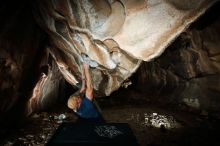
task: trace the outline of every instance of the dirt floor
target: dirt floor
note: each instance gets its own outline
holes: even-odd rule
[[[175,109],[173,107],[169,107],[162,105],[158,105],[151,103],[149,104],[142,104],[137,105],[127,104],[120,106],[105,106],[105,108],[102,108],[102,113],[104,117],[107,122],[111,122],[128,123],[133,131],[138,141],[141,146],[199,146],[204,145],[211,146],[220,145],[219,139],[219,135],[220,125],[219,127],[220,118],[216,118],[219,116],[212,117],[210,113],[203,111],[199,114],[192,112]],[[53,112],[43,112],[32,115],[30,119],[26,121],[23,125],[18,128],[8,129],[4,129],[4,128],[0,130],[0,145],[5,146],[42,146],[46,144],[60,124],[63,122],[74,122],[78,119],[71,111],[64,107],[61,107],[59,111]]]

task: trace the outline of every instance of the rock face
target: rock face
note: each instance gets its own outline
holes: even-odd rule
[[[162,56],[151,62],[147,63],[143,63],[134,76],[134,84],[139,86],[136,88],[140,91],[145,92],[149,94],[157,95],[161,96],[161,98],[167,95],[169,97],[162,100],[166,102],[182,103],[193,108],[200,109],[215,111],[219,111],[220,101],[219,94],[220,96],[220,46],[219,42],[220,36],[220,21],[219,17],[215,17],[215,19],[210,19],[215,13],[219,12],[219,4],[212,8],[215,10],[209,12],[204,16],[189,29],[185,32],[180,35],[173,44],[168,47]]]
[[[39,57],[38,55],[39,49],[43,39],[42,32],[37,26],[32,17],[30,11],[31,9],[26,6],[22,3],[15,6],[11,6],[11,9],[9,9],[10,3],[2,4],[1,9],[1,13],[0,17],[2,21],[1,20],[0,43],[0,111],[7,111],[22,101],[23,102],[27,99],[26,95],[32,90],[34,79],[32,78],[35,74],[35,70],[39,69],[37,66],[37,61]],[[15,11],[11,11],[12,8]]]
[[[199,16],[204,13],[206,9],[210,7],[215,1],[204,0],[184,1],[180,0],[176,1],[168,0],[124,0],[120,1],[100,0],[88,1],[90,0],[65,0],[61,1],[57,0],[49,0],[45,1],[38,1],[34,4],[36,7],[34,13],[36,19],[41,26],[48,33],[50,40],[50,51],[64,77],[70,84],[75,85],[81,80],[81,68],[80,55],[83,53],[88,55],[91,59],[96,61],[100,65],[91,72],[94,76],[95,88],[98,94],[103,95],[108,95],[120,87],[121,83],[135,72],[142,60],[147,61],[151,60],[161,55],[169,43],[174,39],[193,21]]]
[[[52,58],[49,54],[46,48],[47,40],[46,33],[42,31],[36,23],[33,16],[31,12],[32,11],[31,7],[27,1],[21,1],[14,5],[9,2],[7,3],[3,3],[0,8],[1,12],[0,17],[1,21],[0,40],[0,112],[2,116],[0,119],[0,123],[3,121],[9,121],[6,119],[16,118],[24,113],[30,113],[37,110],[42,109],[51,105],[56,102],[59,95],[58,92],[62,86],[63,82],[63,78],[56,64]]]
[[[194,21],[216,2],[215,0],[146,0],[123,0],[119,1],[105,0],[63,0],[27,1],[23,0],[16,6],[12,7],[9,3],[0,7],[2,11],[1,18],[4,22],[1,27],[0,42],[0,61],[1,65],[0,76],[0,111],[4,112],[12,110],[16,111],[20,107],[26,107],[28,113],[42,109],[50,105],[57,99],[61,92],[64,78],[69,83],[75,87],[81,80],[81,71],[82,69],[81,54],[86,54],[92,60],[98,63],[99,67],[91,68],[96,96],[109,95],[120,87],[125,80],[135,72],[143,61],[151,61],[162,54],[167,46]],[[213,47],[213,39],[210,37],[205,41],[202,32],[210,33],[214,30],[208,29],[201,32],[197,30],[190,30],[183,34],[178,40],[177,46],[170,49],[159,59],[154,62],[144,63],[140,69],[143,83],[150,78],[151,82],[149,86],[153,89],[168,90],[172,91],[183,86],[185,88],[174,92],[181,93],[187,93],[187,89],[192,89],[190,82],[196,83],[195,88],[197,92],[197,84],[200,84],[196,77],[201,77],[218,73],[218,49]],[[182,94],[183,99],[194,97]],[[212,91],[217,91],[216,86],[213,86]],[[217,81],[210,75],[210,79]],[[142,68],[146,68],[151,71],[149,72]],[[9,9],[11,6],[15,13]],[[201,83],[207,82],[205,78]]]

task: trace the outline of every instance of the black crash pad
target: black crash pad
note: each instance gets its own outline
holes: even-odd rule
[[[118,145],[125,146],[139,146],[135,137],[132,131],[127,123],[62,123],[51,138],[46,145],[47,146],[114,146]]]

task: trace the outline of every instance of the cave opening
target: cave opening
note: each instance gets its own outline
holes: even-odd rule
[[[0,32],[0,111],[1,115],[0,122],[0,145],[8,146],[39,145],[45,145],[59,126],[66,122],[76,122],[78,118],[67,106],[67,99],[79,89],[75,81],[81,81],[80,62],[77,57],[77,50],[84,51],[80,45],[84,43],[84,47],[95,45],[101,46],[100,52],[91,48],[87,49],[91,58],[97,61],[101,67],[91,69],[93,77],[95,91],[94,96],[104,118],[109,123],[128,123],[137,139],[140,145],[154,146],[199,145],[220,145],[218,137],[220,114],[220,75],[220,50],[219,46],[220,30],[219,2],[214,3],[207,8],[205,13],[200,12],[199,18],[190,23],[165,46],[161,43],[165,50],[149,60],[141,59],[146,52],[140,55],[136,50],[128,51],[119,47],[128,46],[137,47],[132,44],[125,44],[122,40],[127,41],[124,35],[107,39],[107,35],[112,36],[122,34],[130,36],[128,29],[118,32],[120,27],[128,26],[127,21],[142,21],[134,18],[132,14],[138,17],[137,10],[147,9],[151,12],[151,6],[160,10],[169,4],[175,5],[176,12],[186,13],[193,8],[192,4],[199,5],[195,0],[191,4],[163,0],[164,3],[149,1],[149,6],[144,5],[142,0],[138,1],[129,0],[127,5],[125,1],[93,1],[92,5],[96,7],[90,8],[90,3],[80,10],[79,5],[84,6],[80,1],[47,1],[43,2],[23,0],[18,2],[7,1],[0,6],[1,27]],[[109,50],[109,54],[102,50],[103,41]],[[76,49],[72,51],[68,47],[70,41]],[[142,46],[142,38],[133,42]],[[92,43],[88,43],[91,36],[95,38]],[[118,69],[112,69],[118,60]],[[87,38],[88,29],[92,35]],[[191,20],[186,18],[181,24]],[[168,13],[174,19],[176,15]],[[200,9],[195,8],[194,14]],[[70,13],[69,4],[72,8]],[[109,57],[113,60],[111,64]],[[72,25],[77,28],[72,29]],[[100,56],[104,57],[102,61]],[[66,49],[62,50],[58,47]],[[149,37],[144,35],[142,37]]]

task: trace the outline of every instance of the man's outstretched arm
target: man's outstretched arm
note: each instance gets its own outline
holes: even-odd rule
[[[86,81],[84,68],[83,66],[82,80],[82,85],[80,91],[80,93],[84,93],[86,89],[85,85],[86,87]]]
[[[89,69],[89,65],[85,63],[83,63],[84,73],[85,73],[86,85],[86,95],[88,99],[92,101],[93,99],[93,88],[92,81]]]

